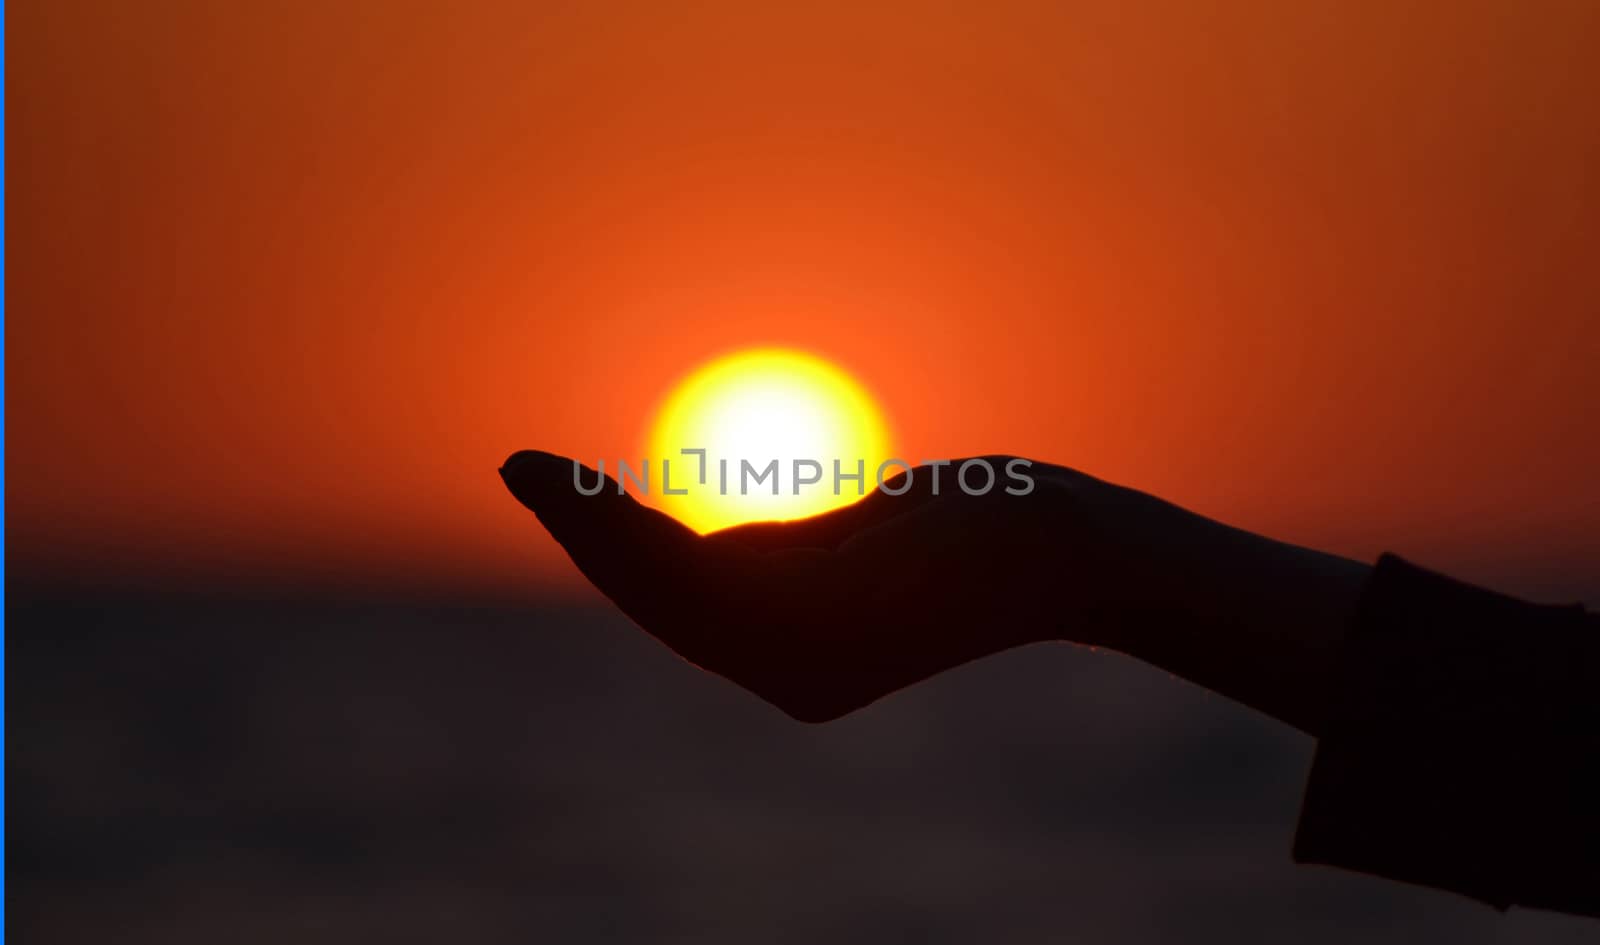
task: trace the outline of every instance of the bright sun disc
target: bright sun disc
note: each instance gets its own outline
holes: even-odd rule
[[[876,486],[877,466],[890,456],[888,434],[882,415],[866,390],[842,370],[812,355],[785,349],[757,349],[729,355],[705,365],[684,379],[663,403],[651,428],[646,457],[658,477],[663,459],[670,462],[670,483],[651,482],[652,503],[702,533],[749,521],[806,517],[852,503]],[[773,494],[773,478],[755,479],[776,460],[777,495]],[[704,482],[700,481],[700,458],[684,449],[705,449]],[[798,482],[817,474],[816,468],[796,459],[821,466],[819,482]],[[688,494],[666,495],[662,486],[667,484]],[[842,475],[835,493],[835,460]],[[861,472],[862,480],[843,478]]]

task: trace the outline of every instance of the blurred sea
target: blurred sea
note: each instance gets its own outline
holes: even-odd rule
[[[162,943],[532,942],[769,945],[816,942],[1143,945],[1150,943],[1594,943],[1594,922],[1538,913],[1500,914],[1451,895],[1293,863],[1288,856],[1311,740],[1124,657],[1064,645],[1027,648],[963,668],[828,726],[800,726],[729,684],[683,663],[614,612],[597,607],[477,606],[465,602],[72,590],[18,585],[8,588],[8,930],[23,943]]]

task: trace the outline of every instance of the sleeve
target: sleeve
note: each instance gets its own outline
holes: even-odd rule
[[[1308,780],[1294,846],[1295,861],[1328,865],[1457,892],[1502,909],[1515,905],[1600,916],[1600,619],[1577,606],[1540,606],[1459,582],[1385,554],[1369,577],[1353,627],[1340,656],[1334,692]]]

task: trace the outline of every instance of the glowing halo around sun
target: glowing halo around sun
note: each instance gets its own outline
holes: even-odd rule
[[[663,459],[670,462],[670,483],[650,482],[650,502],[702,534],[747,521],[803,518],[854,502],[876,487],[877,466],[891,456],[888,428],[881,411],[867,390],[842,369],[816,356],[791,349],[761,348],[731,354],[707,363],[684,378],[663,401],[651,426],[646,453],[654,477],[661,477]],[[753,473],[741,479],[744,461],[758,474],[777,459],[778,494],[773,495],[771,478],[757,484]],[[820,481],[796,486],[797,478],[809,478],[816,471],[807,465],[796,476],[796,460],[811,460],[822,466]],[[841,479],[837,496],[834,487],[835,459],[842,474],[865,473],[863,481]],[[681,453],[685,449],[705,449],[703,484],[699,455]],[[664,495],[664,484],[687,490],[685,495]]]

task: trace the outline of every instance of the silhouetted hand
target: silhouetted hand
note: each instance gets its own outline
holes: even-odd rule
[[[805,520],[748,524],[704,536],[619,492],[613,479],[595,496],[576,491],[573,460],[525,450],[508,458],[500,473],[513,494],[539,518],[584,574],[634,621],[690,662],[732,680],[802,721],[830,720],[945,669],[1003,649],[1045,640],[1066,640],[1126,651],[1309,730],[1315,723],[1326,659],[1366,570],[1363,565],[1282,544],[1210,521],[1161,500],[1057,466],[1033,463],[1028,469],[1035,487],[1019,496],[997,484],[983,495],[968,495],[955,481],[956,462],[942,470],[936,495],[932,468],[917,467],[903,495],[904,474],[856,504]],[[1011,457],[984,457],[999,471]],[[1303,625],[1276,626],[1285,617]]]

